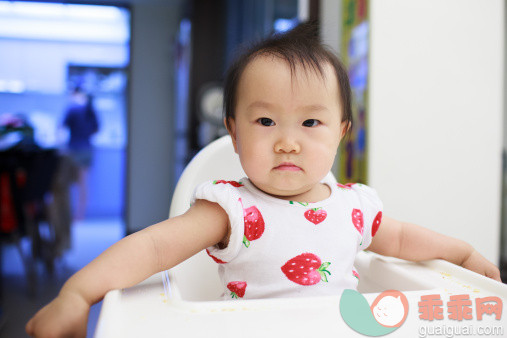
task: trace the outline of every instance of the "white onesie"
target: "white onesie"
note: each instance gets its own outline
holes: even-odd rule
[[[226,248],[220,249],[215,246],[207,248],[208,253],[219,265],[219,274],[224,286],[224,299],[239,298],[247,299],[285,297],[304,297],[340,294],[342,289],[356,289],[359,277],[353,265],[357,252],[368,247],[381,222],[382,212],[382,204],[374,189],[361,184],[352,184],[342,185],[330,179],[322,182],[330,187],[331,195],[325,200],[315,203],[301,203],[276,198],[257,189],[246,177],[237,182],[218,180],[203,183],[196,188],[192,200],[203,199],[217,203],[227,212],[231,226],[230,240]]]

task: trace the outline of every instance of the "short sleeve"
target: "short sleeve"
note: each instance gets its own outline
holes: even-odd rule
[[[244,234],[244,225],[243,210],[241,202],[241,195],[239,189],[244,189],[242,183],[234,181],[216,180],[202,183],[195,188],[191,201],[192,205],[197,200],[201,199],[216,203],[220,205],[228,215],[231,228],[231,233],[227,247],[220,249],[215,246],[207,248],[207,252],[216,262],[223,263],[229,262],[236,257],[241,247]]]
[[[361,244],[358,250],[364,250],[370,245],[372,240],[379,228],[382,218],[383,204],[376,191],[376,190],[366,185],[360,183],[351,185],[352,190],[357,193],[363,218],[364,225],[363,234],[362,233],[363,239]]]

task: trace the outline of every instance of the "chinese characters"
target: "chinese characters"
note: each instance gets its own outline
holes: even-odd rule
[[[451,295],[449,301],[446,303],[447,307],[447,314],[449,319],[458,321],[467,320],[471,320],[473,317],[472,301],[469,295],[465,294],[460,295]],[[420,317],[418,318],[431,321],[436,320],[442,320],[444,316],[443,300],[439,294],[421,296],[421,300],[418,302]],[[484,297],[475,299],[475,310],[477,320],[482,320],[484,314],[489,315],[495,315],[496,321],[501,319],[503,305],[502,300],[498,297]]]

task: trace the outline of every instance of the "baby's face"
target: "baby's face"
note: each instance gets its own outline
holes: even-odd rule
[[[324,77],[310,69],[306,72],[299,65],[292,76],[288,64],[279,58],[271,56],[260,56],[250,62],[245,69],[239,82],[235,118],[231,122],[231,134],[236,152],[239,154],[243,169],[253,183],[260,189],[269,194],[291,200],[312,202],[326,198],[330,193],[318,183],[331,169],[342,134],[344,126],[341,122],[341,106],[337,81],[333,68],[327,64],[323,65]]]

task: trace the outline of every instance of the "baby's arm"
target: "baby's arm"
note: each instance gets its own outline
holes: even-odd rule
[[[89,264],[72,276],[65,284],[56,298],[37,313],[28,323],[26,327],[27,333],[38,337],[85,336],[88,313],[90,306],[101,300],[108,291],[132,286],[157,272],[171,268],[205,248],[221,242],[228,234],[228,217],[225,211],[217,204],[202,200],[197,200],[195,204],[183,215],[158,223],[124,238],[109,248]]]
[[[499,269],[480,254],[469,244],[461,240],[447,236],[413,224],[401,222],[391,218],[384,216],[381,224],[368,250],[384,255],[400,258],[413,261],[419,261],[433,259],[443,259],[501,282]]]

